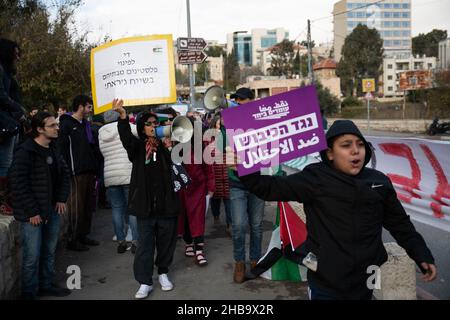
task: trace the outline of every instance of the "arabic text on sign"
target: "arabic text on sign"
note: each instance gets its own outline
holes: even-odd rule
[[[315,112],[295,118],[291,119],[262,128],[234,136],[234,143],[238,152],[256,147],[262,143],[268,143],[279,140],[301,133],[316,129],[318,128],[318,122]]]

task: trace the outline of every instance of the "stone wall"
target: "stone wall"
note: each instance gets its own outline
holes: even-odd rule
[[[20,273],[21,263],[20,232],[19,223],[9,216],[0,215],[0,300],[18,298],[20,294]]]

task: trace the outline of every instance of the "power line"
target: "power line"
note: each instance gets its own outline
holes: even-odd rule
[[[358,7],[344,11],[334,14],[333,14],[330,16],[328,16],[312,20],[311,22],[315,22],[321,20],[332,18],[338,15],[344,14],[350,12],[364,8],[374,5],[378,4],[385,1],[386,0],[379,0],[379,1],[371,3],[365,4],[367,5],[362,5]]]

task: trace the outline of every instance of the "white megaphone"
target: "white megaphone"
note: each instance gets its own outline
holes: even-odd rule
[[[178,116],[173,121],[172,125],[156,127],[156,136],[161,139],[161,138],[168,137],[173,140],[178,141],[182,143],[188,142],[192,138],[193,132],[193,127],[191,122],[188,117],[182,116]]]
[[[227,99],[226,98],[224,89],[222,87],[214,85],[215,86],[212,86],[207,89],[203,98],[203,104],[205,108],[209,111],[213,111],[219,107],[226,108],[228,107]]]

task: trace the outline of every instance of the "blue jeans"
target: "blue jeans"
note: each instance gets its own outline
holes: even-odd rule
[[[245,189],[231,187],[230,192],[231,208],[232,220],[232,234],[234,258],[237,262],[245,262],[245,238],[247,226],[248,224],[250,227],[250,260],[255,261],[259,260],[261,256],[262,234],[262,228],[264,213],[264,201],[259,198]]]
[[[1,143],[0,144],[0,177],[4,177],[8,176],[8,170],[11,165],[13,158],[14,149],[15,147],[18,143],[19,138],[19,134],[16,135],[7,139]]]
[[[132,241],[138,240],[137,221],[136,217],[128,214],[128,201],[129,185],[122,185],[120,186],[111,186],[107,188],[106,193],[112,209],[113,227],[118,241],[124,241],[126,237],[125,222],[128,222],[132,232]]]
[[[226,216],[226,221],[227,225],[231,225],[232,218],[231,215],[231,206],[230,199],[212,198],[211,198],[210,202],[211,206],[211,210],[214,217],[219,217],[220,215],[220,209],[221,201],[223,200]]]
[[[47,221],[38,226],[34,226],[28,222],[21,222],[21,229],[22,251],[23,256],[22,265],[22,294],[32,295],[35,296],[39,288],[43,289],[48,288],[53,284],[55,273],[54,269],[55,253],[58,240],[60,225],[60,216],[52,208]]]

